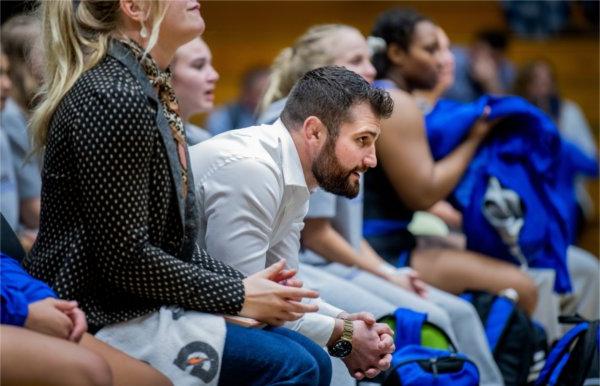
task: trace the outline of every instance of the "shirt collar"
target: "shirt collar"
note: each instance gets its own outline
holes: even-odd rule
[[[282,154],[281,165],[284,183],[287,186],[295,186],[302,187],[308,190],[302,166],[298,152],[290,133],[281,120],[280,118],[273,125],[274,129],[279,132],[279,137],[282,149]]]

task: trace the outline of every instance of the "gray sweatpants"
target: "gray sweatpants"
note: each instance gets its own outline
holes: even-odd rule
[[[377,318],[394,312],[399,306],[428,314],[428,320],[443,329],[456,344],[457,348],[469,356],[476,364],[480,372],[481,385],[503,385],[502,377],[490,351],[483,328],[475,310],[471,304],[457,297],[432,287],[428,287],[428,297],[424,299],[409,291],[403,289],[365,271],[333,263],[320,267],[300,263],[299,274],[306,287],[318,290],[322,298],[328,302],[349,312],[370,311]]]
[[[556,294],[553,290],[554,284],[554,271],[547,269],[529,269],[527,273],[536,281],[539,295],[538,305],[532,317],[537,320],[544,326],[550,341],[557,339],[565,332],[572,327],[571,325],[561,326],[557,319],[559,315],[571,315],[577,313],[588,319],[600,319],[600,263],[597,258],[581,248],[574,246],[570,246],[567,251],[567,265],[571,280],[573,289],[571,293],[563,295]]]

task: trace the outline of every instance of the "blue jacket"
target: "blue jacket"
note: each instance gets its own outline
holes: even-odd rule
[[[574,177],[579,171],[593,176],[598,174],[597,160],[590,158],[582,153],[573,145],[561,139],[558,130],[552,120],[540,110],[519,97],[504,97],[484,96],[474,102],[466,104],[442,99],[426,117],[427,134],[432,154],[436,160],[443,158],[462,142],[487,104],[491,109],[489,120],[503,118],[493,129],[492,133],[482,144],[450,198],[463,214],[463,224],[468,249],[516,263],[497,233],[484,217],[481,208],[489,177],[494,175],[504,187],[518,193],[525,208],[525,221],[519,237],[519,244],[531,267],[551,268],[556,271],[555,291],[562,293],[570,292],[571,286],[566,264],[566,251],[574,237],[574,213],[576,206],[574,190]]]
[[[19,326],[23,326],[28,316],[28,306],[32,303],[50,297],[57,297],[53,290],[44,283],[30,276],[15,259],[0,253],[0,259],[1,315],[1,323]]]

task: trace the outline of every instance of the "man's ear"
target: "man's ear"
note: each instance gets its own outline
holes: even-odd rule
[[[396,43],[393,42],[388,45],[387,51],[387,55],[390,61],[395,65],[400,66],[404,65],[408,55],[409,54]]]
[[[314,143],[318,145],[325,142],[327,134],[327,128],[319,118],[315,116],[310,116],[305,119],[302,126],[303,135],[308,143]]]
[[[144,1],[134,0],[120,0],[120,9],[123,14],[127,17],[133,20],[141,23],[147,21],[149,14],[149,9],[144,5]]]

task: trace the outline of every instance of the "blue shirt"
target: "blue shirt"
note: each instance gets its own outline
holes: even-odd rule
[[[249,127],[254,125],[257,122],[256,117],[253,111],[249,110],[244,106],[239,103],[231,103],[233,104],[228,104],[216,110],[208,116],[206,125],[209,131],[213,135],[217,135],[224,132],[236,129]]]
[[[57,297],[53,290],[46,284],[30,276],[15,259],[0,253],[0,282],[1,292],[0,296],[1,304],[1,311],[0,315],[2,324],[6,324],[20,326],[24,325],[28,315],[28,306],[32,303],[50,297]]]

